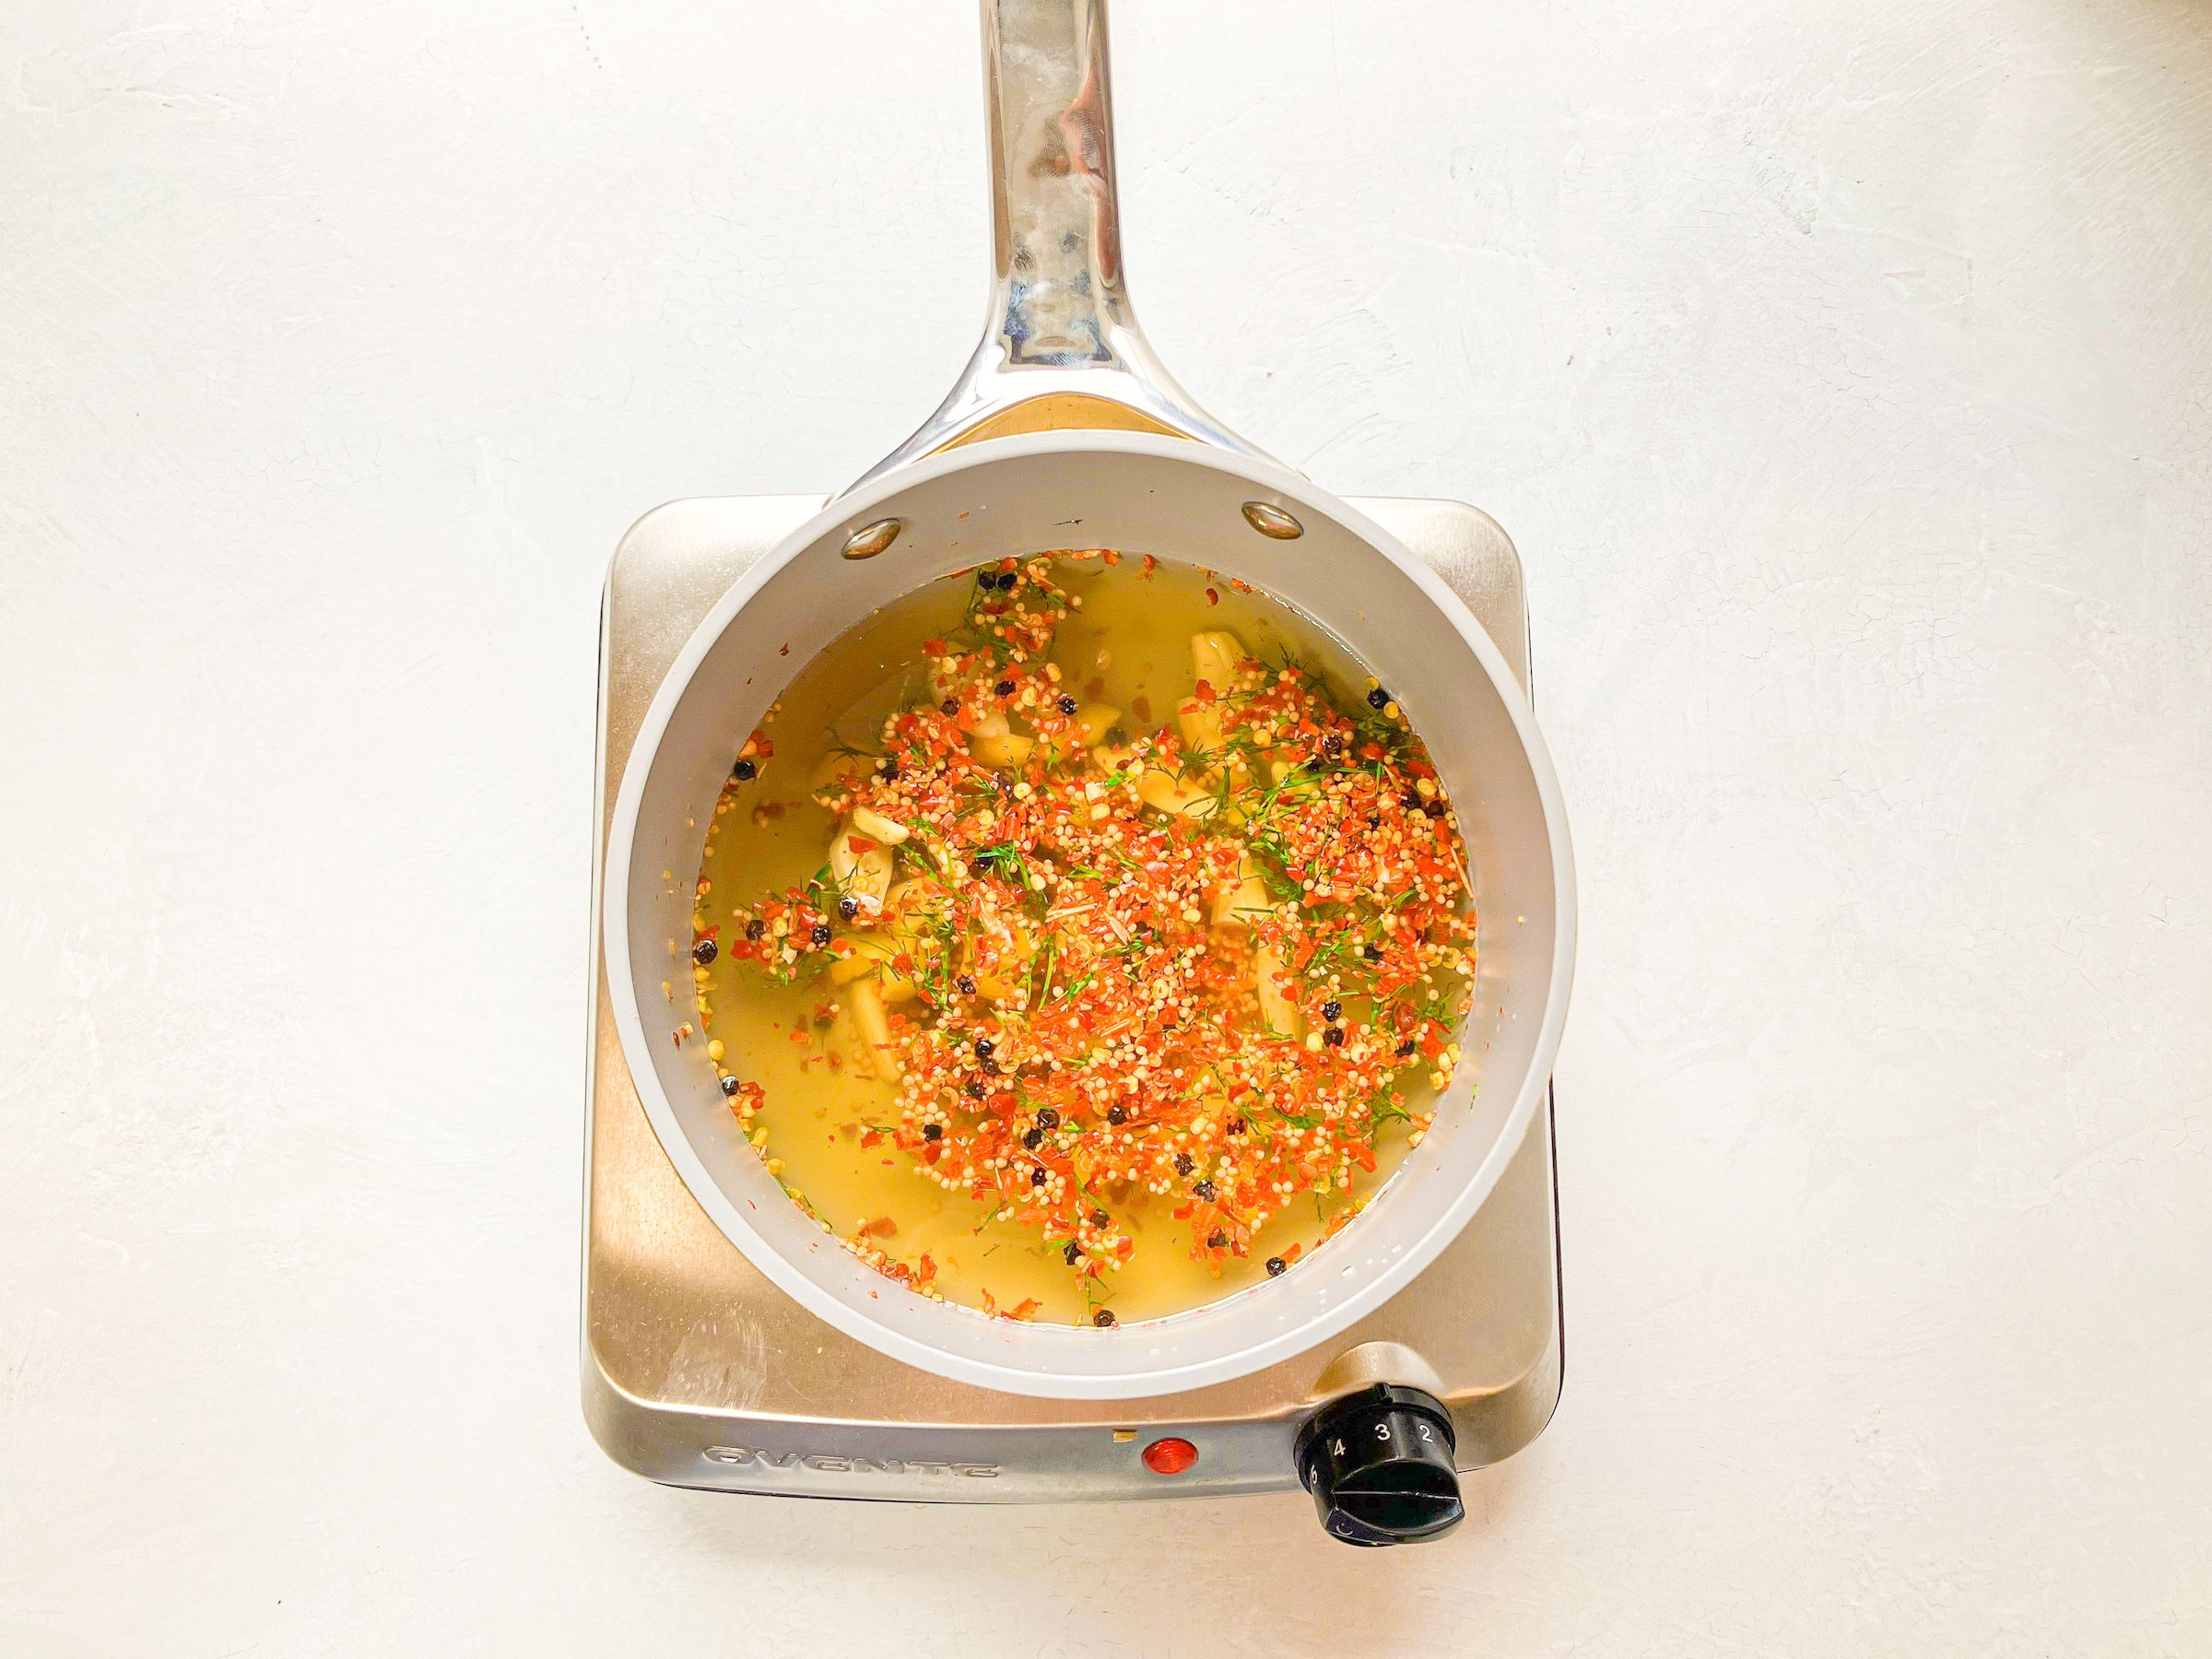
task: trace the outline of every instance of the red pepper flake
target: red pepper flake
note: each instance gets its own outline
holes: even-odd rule
[[[1208,681],[1201,679],[1194,684],[1194,694],[1195,700],[1203,704],[1211,704],[1217,700],[1217,694]]]
[[[1218,606],[1220,601],[1218,590],[1211,586],[1207,586],[1205,591],[1209,606]]]

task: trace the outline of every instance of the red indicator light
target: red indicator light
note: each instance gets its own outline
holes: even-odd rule
[[[1194,1465],[1198,1458],[1197,1449],[1187,1440],[1171,1437],[1155,1441],[1146,1447],[1141,1455],[1146,1466],[1157,1475],[1174,1476],[1184,1472]]]

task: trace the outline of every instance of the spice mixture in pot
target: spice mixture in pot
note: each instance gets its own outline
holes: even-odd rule
[[[698,1020],[677,1026],[678,1041],[702,1041],[748,1138],[794,1201],[893,1281],[989,1313],[1107,1325],[1179,1312],[1294,1265],[1350,1220],[1420,1135],[1454,1065],[1474,968],[1474,920],[1456,818],[1398,705],[1337,643],[1265,594],[1193,567],[1096,549],[1004,559],[888,606],[804,669],[737,757],[716,809],[697,888],[692,959]]]

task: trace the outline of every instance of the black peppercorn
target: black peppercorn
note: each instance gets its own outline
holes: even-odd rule
[[[977,984],[971,975],[960,974],[956,978],[955,984],[959,993],[964,995],[972,995],[976,994]]]
[[[1278,1277],[1287,1269],[1288,1264],[1284,1259],[1278,1256],[1271,1256],[1265,1260],[1265,1266],[1269,1277]]]
[[[1190,1174],[1194,1166],[1194,1160],[1188,1152],[1180,1152],[1175,1155],[1173,1162],[1177,1174],[1186,1176]]]
[[[1023,1146],[1033,1152],[1041,1143],[1043,1138],[1042,1131],[1033,1127],[1023,1135]]]
[[[1194,1184],[1193,1191],[1197,1197],[1206,1202],[1212,1202],[1217,1194],[1216,1184],[1209,1179],[1202,1179]]]
[[[1011,680],[1001,680],[994,685],[994,689],[996,695],[1003,698],[1011,695],[1016,688],[1016,683]]]
[[[1056,700],[1055,706],[1061,714],[1070,716],[1076,713],[1077,705],[1074,698],[1064,694]]]
[[[985,1088],[980,1078],[970,1077],[963,1086],[965,1094],[974,1099],[982,1099],[985,1092]]]
[[[758,770],[756,763],[749,759],[738,759],[732,768],[732,775],[740,781],[749,781],[757,777]]]
[[[995,1052],[995,1041],[986,1037],[978,1039],[974,1044],[974,1051],[980,1058],[989,1059]]]
[[[1321,1011],[1324,1020],[1334,1023],[1340,1018],[1342,1011],[1341,1001],[1333,999],[1324,1004]]]
[[[1218,1249],[1225,1248],[1229,1241],[1225,1230],[1217,1230],[1207,1236],[1206,1243],[1209,1248]]]
[[[1081,1253],[1078,1244],[1072,1240],[1065,1244],[1064,1251],[1064,1260],[1068,1266],[1075,1266],[1080,1259]]]
[[[837,909],[841,919],[850,922],[855,918],[859,910],[859,900],[855,896],[846,895],[839,900]]]
[[[980,1068],[984,1075],[994,1077],[1000,1075],[1002,1069],[998,1062],[993,1059],[985,1058],[981,1063]]]
[[[742,1086],[739,1079],[734,1075],[725,1074],[719,1078],[721,1088],[725,1097],[735,1096]]]
[[[1090,1212],[1089,1219],[1094,1226],[1101,1228],[1107,1226],[1111,1218],[1108,1213],[1100,1207]]]
[[[1108,1124],[1118,1126],[1126,1123],[1128,1116],[1127,1109],[1118,1103],[1109,1107],[1107,1113]]]
[[[886,759],[882,764],[882,775],[886,781],[894,782],[898,780],[900,774],[900,769],[895,757]]]
[[[1427,817],[1432,819],[1441,818],[1449,809],[1441,799],[1432,799],[1424,806],[1423,810]]]
[[[1344,744],[1341,735],[1332,733],[1324,737],[1321,747],[1324,757],[1334,761],[1342,754]]]
[[[1416,1045],[1414,1040],[1406,1039],[1398,1044],[1394,1053],[1399,1057],[1406,1057],[1413,1054]]]
[[[1400,797],[1400,805],[1409,813],[1419,813],[1423,807],[1421,797],[1416,792],[1408,791]]]
[[[832,929],[825,923],[818,923],[811,927],[809,934],[810,942],[814,947],[820,948],[830,944],[832,936]]]
[[[746,938],[756,941],[765,936],[767,929],[767,922],[761,918],[755,918],[747,922],[745,930]]]
[[[977,579],[978,585],[985,591],[991,591],[997,586],[998,579],[997,572],[994,570],[986,568],[979,572]]]
[[[960,705],[957,699],[947,698],[940,705],[942,712],[947,716],[957,716],[959,711]]]
[[[1342,1046],[1346,1041],[1346,1034],[1342,1026],[1330,1026],[1324,1030],[1322,1035],[1324,1045],[1331,1047]]]
[[[1393,700],[1387,690],[1378,686],[1367,693],[1367,700],[1370,706],[1377,710],[1383,710]]]
[[[1037,1124],[1040,1129],[1049,1132],[1059,1127],[1060,1118],[1058,1112],[1050,1106],[1039,1110],[1036,1118]]]
[[[1110,1328],[1116,1324],[1116,1317],[1111,1310],[1100,1307],[1093,1314],[1093,1325],[1101,1328]]]
[[[971,877],[980,879],[991,874],[992,867],[989,861],[979,857],[971,861],[967,868]]]
[[[1379,943],[1370,942],[1362,947],[1362,954],[1365,959],[1373,962],[1380,962],[1383,958],[1384,953]]]
[[[1032,1186],[1040,1186],[1045,1183],[1047,1177],[1047,1171],[1041,1165],[1032,1170],[1030,1180]]]
[[[943,1126],[934,1122],[924,1124],[922,1132],[924,1141],[935,1142],[942,1138],[943,1133]]]
[[[696,965],[704,966],[712,964],[718,956],[718,946],[713,938],[702,938],[694,945],[691,954]]]

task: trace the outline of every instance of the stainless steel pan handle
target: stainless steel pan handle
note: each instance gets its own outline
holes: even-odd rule
[[[954,445],[1018,432],[1071,428],[1133,429],[1178,435],[1246,454],[1264,454],[1200,409],[1165,371],[1138,325],[1124,283],[1115,176],[1105,0],[982,0],[988,155],[993,204],[994,281],[982,339],[950,394],[922,427],[857,482],[866,482],[914,458]]]

